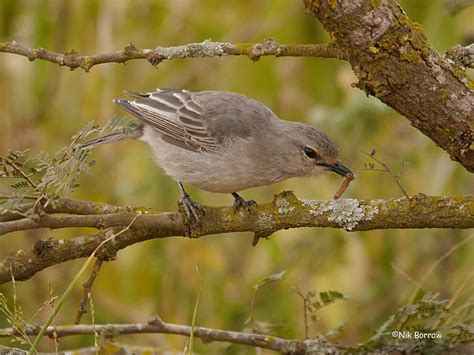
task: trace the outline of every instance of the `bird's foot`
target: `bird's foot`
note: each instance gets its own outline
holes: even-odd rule
[[[258,204],[253,200],[246,200],[236,193],[232,193],[232,196],[233,194],[235,200],[233,206],[234,211],[238,211],[238,210],[243,208],[244,209],[249,213],[251,212],[251,206],[255,206]]]
[[[179,202],[178,200],[178,205],[180,209],[184,216],[186,226],[189,228],[193,225],[201,226],[201,217],[205,215],[204,207],[199,203],[192,200],[189,195],[185,194],[181,196]]]

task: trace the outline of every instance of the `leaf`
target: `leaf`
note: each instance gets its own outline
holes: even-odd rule
[[[17,189],[21,189],[28,188],[29,186],[27,182],[23,180],[21,181],[20,181],[16,183],[10,185],[12,188]]]
[[[319,300],[315,299],[314,294],[310,295],[309,291],[307,298],[309,302],[307,306],[308,310],[312,313],[315,313],[321,309],[337,301],[343,299],[347,299],[342,293],[335,291],[328,291],[324,292],[319,292]]]
[[[320,292],[320,297],[322,302],[326,305],[336,301],[336,300],[343,299],[344,299],[344,295],[342,293],[335,291],[329,291],[325,292]]]
[[[282,279],[286,272],[284,269],[283,271],[282,271],[278,273],[272,274],[266,277],[257,283],[254,287],[257,290],[261,289],[263,287],[272,282],[278,281]]]
[[[346,327],[348,323],[345,321],[340,321],[337,325],[329,330],[326,334],[326,336],[331,337],[336,337],[340,335]]]

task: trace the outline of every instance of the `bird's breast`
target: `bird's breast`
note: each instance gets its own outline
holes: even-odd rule
[[[246,153],[241,150],[238,145],[234,145],[232,149],[223,149],[219,152],[191,151],[174,145],[165,141],[149,130],[145,130],[141,140],[149,143],[153,150],[155,161],[167,174],[176,180],[210,192],[225,193],[235,192],[258,186],[269,185],[283,179],[277,172],[272,172],[270,167],[260,163],[256,164],[254,159],[248,159]]]

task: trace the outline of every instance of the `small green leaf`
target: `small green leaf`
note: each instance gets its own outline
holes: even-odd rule
[[[259,289],[263,287],[272,282],[278,281],[282,279],[286,272],[284,269],[283,271],[278,273],[272,274],[266,277],[257,283],[254,287],[255,289]]]

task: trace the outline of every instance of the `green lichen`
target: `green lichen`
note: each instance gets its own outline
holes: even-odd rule
[[[411,20],[405,15],[398,17],[400,26],[408,32],[403,36],[399,37],[399,45],[404,46],[409,50],[405,53],[401,53],[401,59],[406,60],[410,62],[419,64],[423,64],[424,62],[421,56],[428,56],[431,50],[427,39],[423,32],[424,30],[422,25],[418,23]]]
[[[450,96],[450,93],[448,91],[444,90],[440,90],[440,93],[439,98],[440,102],[446,102],[446,100],[448,100]]]
[[[380,50],[379,48],[372,46],[370,46],[369,49],[368,49],[370,53],[377,54]]]
[[[89,72],[90,70],[95,64],[94,60],[90,58],[87,58],[81,62],[81,67],[85,72]]]
[[[252,51],[254,44],[250,43],[238,43],[240,44],[235,44],[233,47],[235,52],[239,53],[240,54],[246,54]]]
[[[406,61],[410,63],[417,64],[423,64],[423,61],[420,56],[420,53],[414,50],[410,49],[407,50],[407,51],[400,53],[400,59]]]
[[[455,65],[453,69],[452,70],[453,75],[471,91],[474,91],[474,82],[466,73],[465,69],[459,65]]]
[[[373,9],[375,9],[379,8],[381,4],[381,0],[371,0],[371,5]]]
[[[470,79],[468,76],[466,85],[468,89],[472,92],[474,92],[474,80]]]
[[[315,12],[319,11],[321,9],[321,5],[319,1],[313,0],[304,0],[304,3],[308,11],[309,10]]]
[[[132,214],[133,213],[150,214],[156,214],[161,213],[161,212],[149,207],[139,206],[140,207],[135,207],[131,209]],[[124,211],[122,212],[126,213],[129,211]]]
[[[334,11],[337,9],[338,5],[338,1],[336,0],[329,0],[328,3],[331,9]]]

